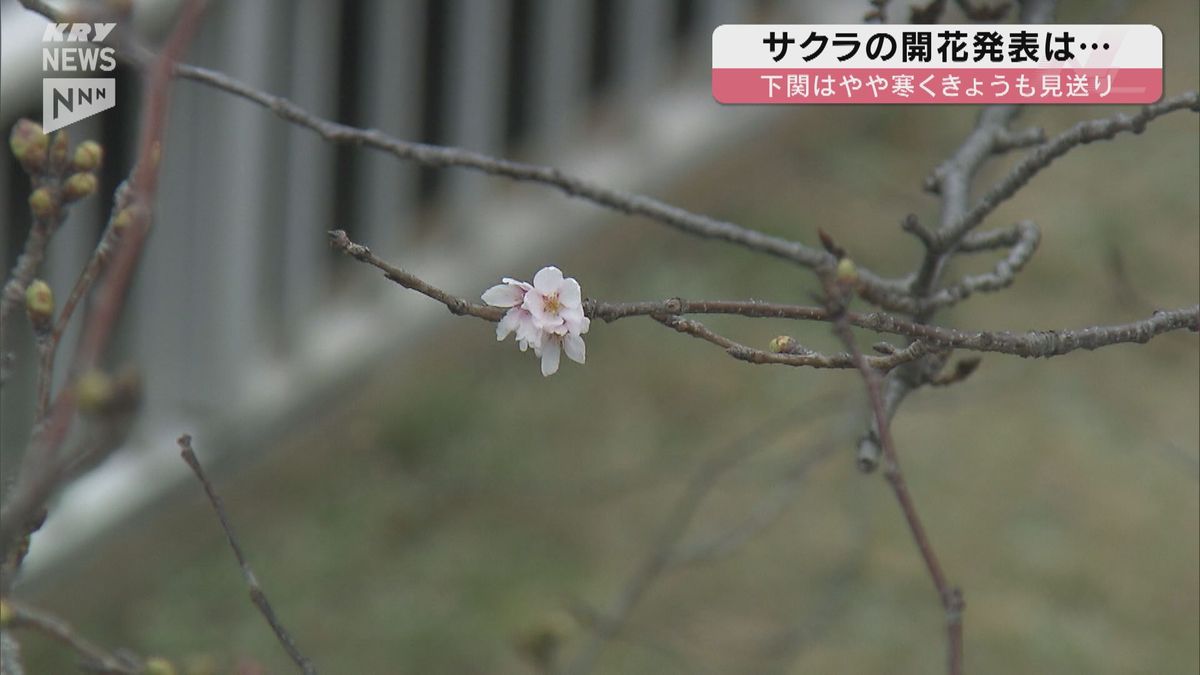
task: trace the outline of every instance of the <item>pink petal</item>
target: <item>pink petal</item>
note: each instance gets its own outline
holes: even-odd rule
[[[543,339],[543,334],[536,326],[533,321],[531,316],[524,310],[519,310],[521,317],[521,321],[517,329],[517,339],[538,347]]]
[[[518,286],[507,284],[499,284],[488,289],[482,294],[481,299],[489,305],[500,307],[512,307],[521,304],[524,299],[525,294],[525,290]]]
[[[533,286],[544,293],[552,293],[558,291],[563,279],[562,271],[552,265],[541,269],[535,276],[533,282]]]
[[[560,346],[558,340],[547,340],[542,344],[541,355],[541,371],[544,377],[554,374],[559,369],[560,355]]]
[[[520,288],[525,291],[532,290],[532,285],[526,282],[507,277],[503,277],[501,281],[505,284],[514,285]]]
[[[520,327],[521,325],[519,308],[512,308],[501,319],[498,323],[496,331],[497,337],[497,341],[503,341],[508,335],[514,331],[518,331],[518,338],[520,338]]]
[[[563,348],[569,358],[574,361],[581,364],[585,363],[586,350],[583,338],[577,334],[570,333],[563,338]]]
[[[582,298],[580,285],[574,278],[565,278],[560,286],[559,299],[565,306],[570,307],[581,306]]]

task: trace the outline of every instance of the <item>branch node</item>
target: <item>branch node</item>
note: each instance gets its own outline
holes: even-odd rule
[[[923,226],[916,215],[909,213],[901,222],[901,229],[917,237],[924,245],[928,249],[936,249],[937,240],[933,233]]]

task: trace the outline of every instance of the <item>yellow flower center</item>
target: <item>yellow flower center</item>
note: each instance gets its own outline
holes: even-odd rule
[[[558,293],[548,294],[543,296],[543,307],[544,311],[550,314],[558,314],[562,306],[559,300]]]

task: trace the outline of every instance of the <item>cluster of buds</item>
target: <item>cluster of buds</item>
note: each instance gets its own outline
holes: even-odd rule
[[[589,329],[590,321],[583,313],[581,287],[574,278],[565,278],[557,267],[545,267],[536,274],[532,284],[505,277],[502,283],[490,288],[482,294],[482,300],[490,305],[509,309],[497,325],[497,340],[501,341],[513,333],[521,352],[532,348],[535,355],[540,358],[542,375],[547,376],[557,372],[563,351],[571,359],[581,364],[585,362],[585,345],[582,337]]]
[[[103,147],[91,139],[79,143],[72,154],[68,133],[62,129],[48,137],[40,125],[28,119],[21,119],[14,126],[9,138],[10,148],[14,156],[33,180],[35,188],[30,194],[29,205],[32,213],[39,222],[48,222],[58,216],[62,206],[89,196],[96,192],[98,185],[97,172],[103,161]]]

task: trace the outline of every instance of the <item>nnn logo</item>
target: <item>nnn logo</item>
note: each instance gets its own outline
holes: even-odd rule
[[[116,67],[114,48],[99,44],[116,28],[114,23],[50,23],[43,34],[42,61],[42,73],[80,73],[101,72],[112,73]],[[110,77],[43,77],[43,128],[49,133],[115,106],[115,79]]]

